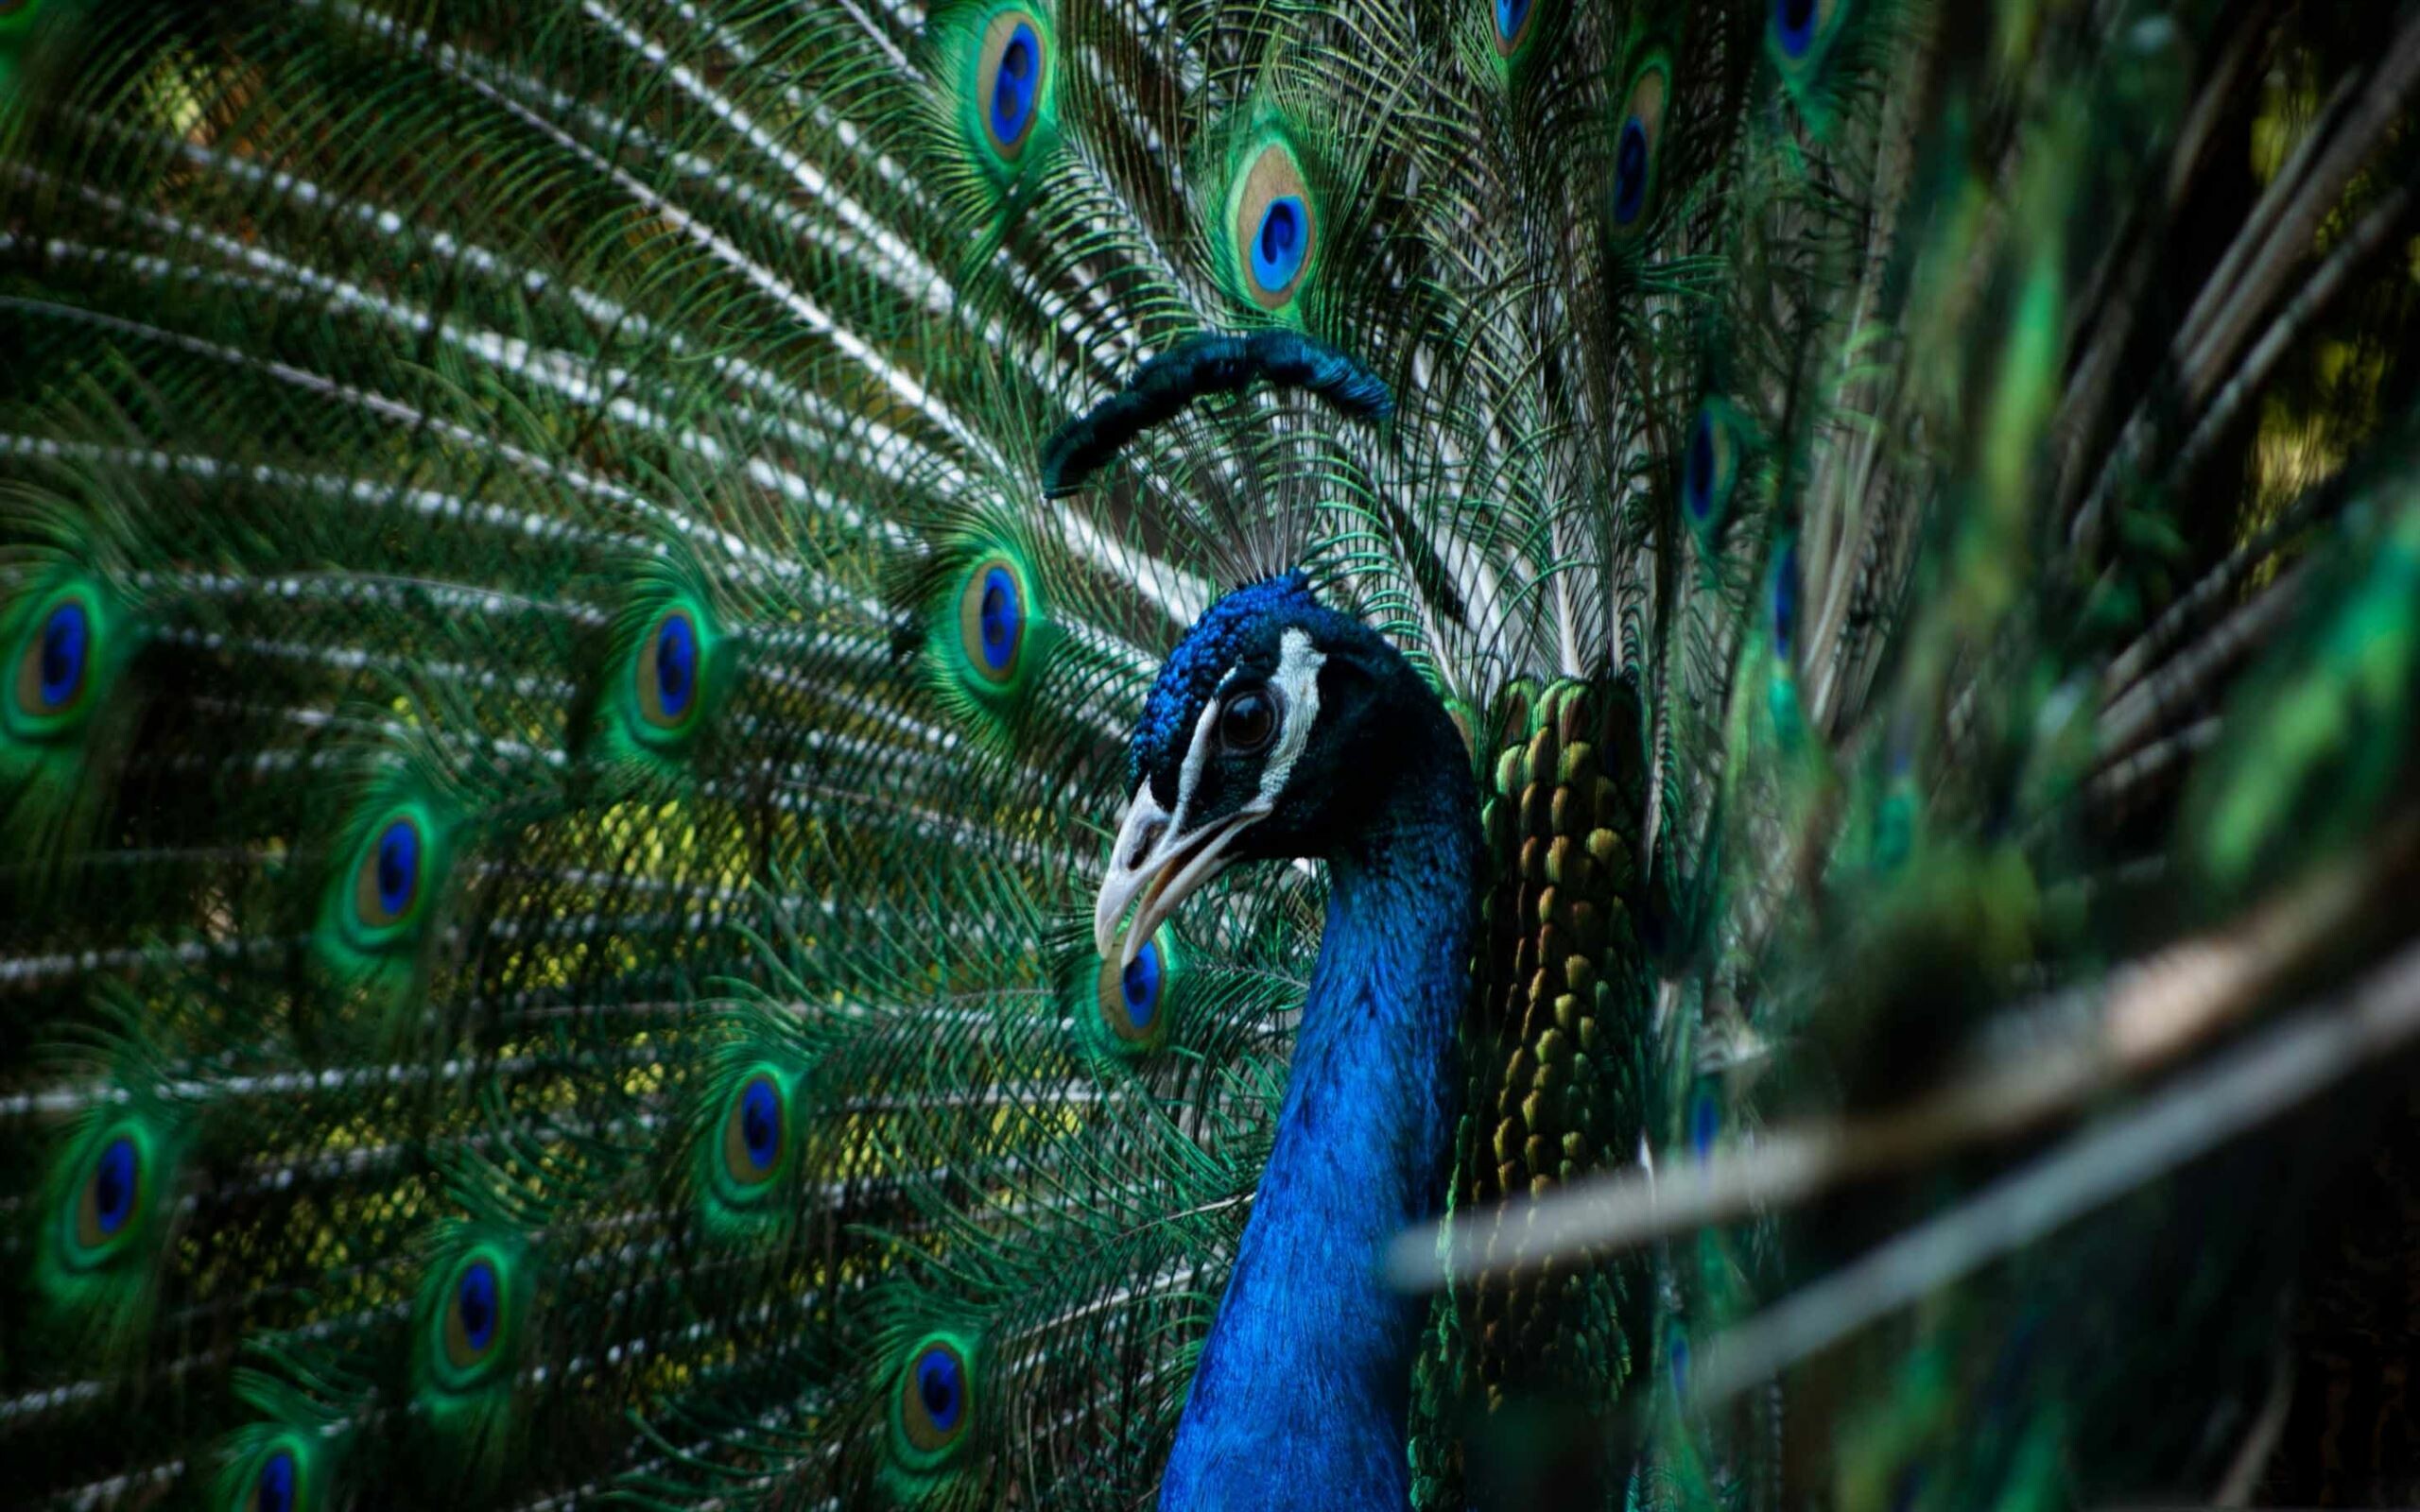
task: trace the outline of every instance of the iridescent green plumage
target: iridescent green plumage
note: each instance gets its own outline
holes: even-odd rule
[[[1406,1241],[1423,1345],[1405,1453],[1419,1506],[2027,1506],[2147,1497],[2410,1495],[2420,1457],[2378,1383],[2411,1332],[2369,1288],[2413,1246],[2394,1210],[2411,1121],[2387,1108],[2411,997],[2420,564],[2413,263],[2420,17],[2290,6],[1868,3],[1020,3],[0,1],[0,1451],[14,1496],[85,1505],[1149,1505],[1268,1161],[1328,892],[1318,868],[1235,872],[1189,902],[1129,968],[1084,929],[1154,668],[1222,590],[1288,569],[1401,648],[1466,735],[1489,816],[1479,936],[1459,1085],[1404,1088],[1460,1117],[1443,1230]],[[1265,367],[1196,396],[1062,490],[1041,470],[1061,425],[1230,335],[1335,358],[1392,403],[1340,407]]]
[[[35,1300],[25,1344],[42,1349],[89,1349],[103,1362],[122,1356],[150,1326],[174,1221],[176,1197],[191,1139],[190,1123],[130,1065],[131,1086],[115,1085],[111,1100],[88,1110],[53,1134],[47,1174],[33,1197],[26,1259]]]

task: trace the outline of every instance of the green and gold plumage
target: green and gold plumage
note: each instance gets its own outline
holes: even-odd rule
[[[1160,662],[1222,592],[1289,570],[1401,649],[1469,742],[1484,854],[1455,1081],[1451,1167],[1392,1271],[1422,1310],[1403,1454],[1417,1507],[2020,1508],[2164,1498],[2390,1503],[2420,1494],[2420,1438],[2395,1393],[2420,1234],[2403,1211],[2420,909],[2420,9],[2221,0],[1962,8],[1927,0],[0,0],[0,1503],[85,1507],[1149,1506],[1270,1154],[1330,887],[1316,865],[1226,873],[1123,963],[1084,926],[1134,776],[1127,747]],[[1067,421],[1123,393],[1151,421],[1072,482],[1043,466]]]

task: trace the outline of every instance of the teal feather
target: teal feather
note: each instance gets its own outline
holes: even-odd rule
[[[2389,1503],[2420,1493],[2420,1441],[2398,1408],[2411,1120],[2401,1100],[2420,852],[2417,215],[2420,19],[2260,5],[1954,8],[1925,0],[1013,3],[0,0],[0,1449],[11,1499],[96,1507],[1150,1505],[1184,1424],[1214,1421],[1322,1509],[1407,1476],[1414,1507],[2016,1507],[2151,1499]],[[1404,838],[1362,830],[1425,731],[1468,746],[1481,842],[1478,887],[1404,887],[1400,919],[1344,913],[1356,951],[1474,924],[1451,1074],[1374,1093],[1359,1062],[1287,1110],[1297,1043],[1311,1045],[1330,873]],[[1348,615],[1403,659],[1381,699],[1330,621],[1304,618],[1320,713],[1240,848],[1125,960],[1086,909],[1128,859],[1117,814],[1228,753],[1229,694],[1280,686],[1231,617],[1262,600]],[[1381,1293],[1319,1270],[1234,1291],[1264,1194],[1320,1190],[1302,1153],[1392,1166],[1346,1108],[1451,1151]],[[1305,1363],[1409,1358],[1409,1378],[1323,1396],[1328,1420],[1252,1423],[1257,1395],[1195,1373],[1219,1328]],[[1391,743],[1362,755],[1340,734],[1384,699]]]

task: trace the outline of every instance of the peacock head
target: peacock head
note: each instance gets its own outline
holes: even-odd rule
[[[1129,964],[1183,901],[1228,867],[1244,860],[1333,857],[1365,837],[1406,757],[1443,744],[1459,757],[1461,748],[1437,699],[1400,652],[1357,620],[1322,605],[1299,571],[1236,589],[1214,604],[1179,643],[1163,666],[1131,746],[1129,780],[1135,785],[1096,906],[1096,943],[1103,957]],[[1134,913],[1121,938],[1116,930],[1132,905]]]

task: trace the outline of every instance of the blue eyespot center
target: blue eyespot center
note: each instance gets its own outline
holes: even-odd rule
[[[1703,520],[1712,508],[1715,481],[1715,440],[1711,417],[1701,413],[1693,426],[1684,474],[1684,500],[1692,515]]]
[[[498,1282],[493,1263],[479,1259],[464,1270],[457,1284],[455,1305],[463,1339],[472,1350],[484,1352],[494,1340],[499,1321]]]
[[[1019,23],[1011,33],[1000,56],[991,98],[991,123],[994,135],[1004,143],[1012,145],[1021,140],[1033,121],[1041,72],[1038,38],[1030,24]]]
[[[132,1140],[121,1134],[105,1147],[97,1160],[93,1179],[94,1217],[103,1237],[115,1236],[132,1215],[138,1180],[138,1159]]]
[[[1613,215],[1617,224],[1627,226],[1636,222],[1646,206],[1649,183],[1649,147],[1646,126],[1634,115],[1624,122],[1617,143]]]
[[[1796,612],[1798,605],[1798,559],[1794,541],[1785,548],[1777,567],[1772,591],[1774,644],[1777,654],[1787,659],[1793,654]]]
[[[378,839],[375,860],[375,877],[378,903],[383,913],[390,918],[401,915],[410,906],[416,891],[420,855],[420,837],[417,828],[409,819],[398,818],[388,825]]]
[[[946,1435],[957,1427],[965,1403],[960,1364],[953,1352],[937,1346],[923,1352],[914,1366],[914,1383],[918,1400],[932,1428]]]
[[[82,688],[87,662],[90,635],[89,614],[81,603],[70,600],[55,607],[43,626],[39,648],[38,697],[44,712],[55,712],[71,702]]]
[[[662,711],[667,718],[678,718],[686,713],[695,693],[698,647],[695,627],[687,615],[677,613],[667,616],[657,631],[654,650],[657,691]]]
[[[1774,0],[1772,22],[1776,40],[1784,55],[1792,60],[1804,58],[1814,41],[1818,12],[1817,0]]]
[[[291,1451],[280,1450],[263,1463],[256,1481],[253,1503],[256,1512],[291,1512],[295,1503],[297,1467]]]
[[[1520,34],[1531,9],[1531,0],[1495,0],[1495,8],[1496,27],[1499,38],[1510,42]]]
[[[979,612],[980,648],[986,665],[994,672],[1007,672],[1014,656],[1023,616],[1013,577],[1007,568],[995,565],[985,574]]]
[[[742,1094],[740,1116],[742,1143],[748,1160],[756,1171],[769,1171],[777,1160],[782,1119],[778,1097],[769,1080],[761,1076],[748,1084]]]
[[[1690,1347],[1685,1337],[1676,1333],[1670,1338],[1668,1352],[1669,1373],[1675,1394],[1686,1395],[1691,1361]]]
[[[1689,1111],[1688,1141],[1691,1153],[1702,1160],[1709,1155],[1720,1130],[1720,1111],[1712,1095],[1702,1090],[1692,1100]]]
[[[1157,942],[1146,943],[1133,961],[1125,967],[1122,976],[1123,1004],[1130,1022],[1136,1030],[1149,1030],[1156,1015],[1157,1002],[1163,980],[1163,970]]]
[[[1303,199],[1295,195],[1273,198],[1264,209],[1252,249],[1252,269],[1254,280],[1266,290],[1275,294],[1291,284],[1300,270],[1307,246],[1307,215]]]

